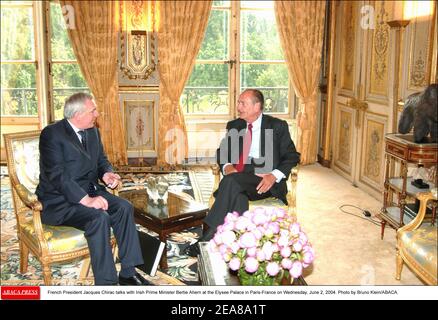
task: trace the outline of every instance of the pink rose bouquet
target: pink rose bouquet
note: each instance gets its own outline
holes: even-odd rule
[[[260,207],[251,211],[247,211],[240,215],[236,212],[226,214],[224,225],[219,226],[214,237],[210,242],[211,249],[218,251],[231,270],[237,271],[240,280],[243,285],[278,285],[284,277],[288,279],[301,277],[304,268],[308,267],[314,261],[314,251],[305,234],[298,223],[294,221],[288,216],[286,211],[280,208],[264,208]]]

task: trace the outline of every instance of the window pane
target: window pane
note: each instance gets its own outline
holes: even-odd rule
[[[247,88],[256,88],[262,90],[265,97],[265,112],[273,112],[284,113],[288,112],[288,74],[286,66],[283,64],[241,64],[241,92]]]
[[[2,61],[7,60],[28,60],[35,61],[34,42],[33,12],[32,7],[14,7],[10,8],[2,6],[1,9],[1,57]]]
[[[197,59],[208,60],[228,60],[228,55],[229,43],[228,39],[229,17],[229,10],[212,10],[209,20],[204,40],[199,53]]]
[[[38,111],[36,91],[36,78],[35,80],[36,69],[34,64],[6,64],[1,66],[1,115],[37,115]]]
[[[255,11],[243,10],[241,14],[241,60],[284,60],[276,25],[274,10],[264,11]]]
[[[272,9],[274,8],[274,4],[273,1],[241,1],[241,8],[263,8]]]
[[[213,7],[218,7],[216,6],[225,7],[230,7],[230,1],[226,1],[216,0],[214,1],[213,2]]]
[[[67,32],[64,20],[62,13],[61,6],[57,3],[50,3],[51,33],[51,40],[52,60],[76,60]]]
[[[181,97],[181,104],[186,114],[187,113],[207,113],[224,114],[228,113],[229,108],[228,73],[228,65],[224,64],[196,64],[189,80]]]
[[[52,65],[53,81],[53,102],[54,108],[55,120],[63,119],[63,109],[65,100],[71,95],[77,92],[85,92],[89,93],[88,87],[81,73],[79,66],[76,64],[60,64],[57,63]]]

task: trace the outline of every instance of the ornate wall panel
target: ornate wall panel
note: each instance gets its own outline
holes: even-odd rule
[[[433,40],[436,29],[436,15],[434,20],[433,15],[412,18],[406,30],[406,43],[403,54],[405,57],[404,62],[403,83],[404,83],[402,95],[404,97],[414,92],[417,92],[422,90],[429,84],[432,64]]]
[[[120,105],[124,121],[124,126],[126,137],[126,142],[128,158],[156,157],[157,151],[157,132],[159,97],[158,92],[131,92],[128,91],[119,93]]]
[[[341,26],[342,30],[341,47],[341,88],[346,90],[353,91],[354,87],[355,58],[356,27],[357,17],[357,6],[356,2],[352,1],[350,2],[343,2],[343,12]]]
[[[337,165],[346,172],[350,173],[352,164],[353,142],[353,134],[354,126],[352,110],[348,108],[343,108],[341,107],[339,111],[338,122],[337,148],[336,153],[336,165]]]
[[[126,139],[127,151],[136,151],[145,150],[150,151],[155,149],[155,141],[153,133],[154,131],[153,120],[154,110],[155,108],[154,101],[128,100],[124,102],[125,104],[125,117]]]
[[[364,130],[363,151],[362,155],[360,180],[373,188],[380,191],[383,185],[384,147],[384,137],[386,130],[386,125],[385,118],[371,114],[366,114],[364,123],[365,125]]]
[[[393,2],[376,1],[373,5],[375,9],[375,29],[370,32],[372,44],[371,47],[370,64],[369,62],[370,67],[368,71],[370,73],[369,78],[369,94],[381,98],[388,99],[388,90],[390,87],[388,83],[389,79],[390,57],[390,27],[385,23],[390,19],[389,14],[392,10]]]
[[[157,68],[158,60],[155,15],[155,1],[119,1],[119,57],[119,84],[121,87],[126,86],[158,86],[159,80]]]

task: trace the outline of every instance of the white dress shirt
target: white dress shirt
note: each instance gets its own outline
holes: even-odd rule
[[[81,131],[85,131],[80,129],[79,129],[75,126],[67,119],[68,122],[71,126],[75,132],[80,142],[82,143],[82,136],[77,132]]]

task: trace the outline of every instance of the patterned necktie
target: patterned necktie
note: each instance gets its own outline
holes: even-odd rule
[[[85,151],[87,151],[86,136],[85,131],[81,130],[79,131],[78,132],[78,133],[81,137],[81,142],[83,147]]]
[[[243,149],[239,157],[239,161],[235,166],[234,164],[235,169],[239,172],[242,172],[244,168],[246,162],[250,151],[252,139],[252,128],[253,126],[250,122],[248,125],[248,129],[244,137],[243,145]]]

